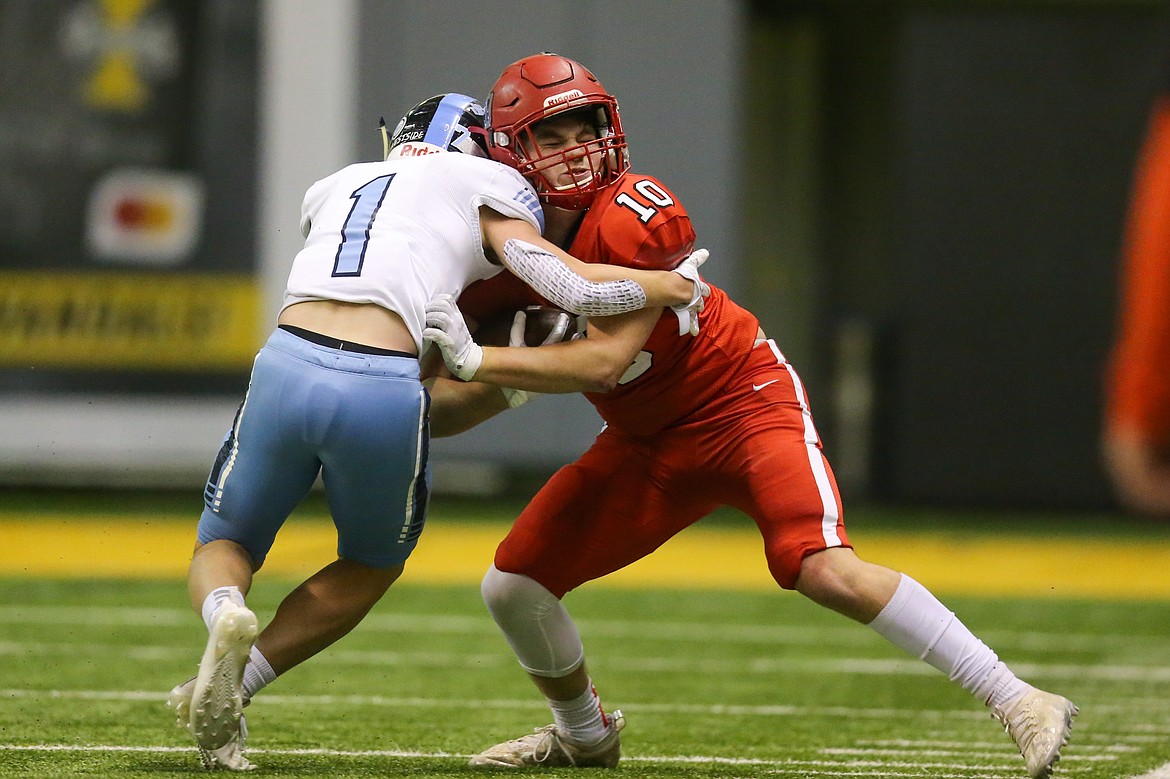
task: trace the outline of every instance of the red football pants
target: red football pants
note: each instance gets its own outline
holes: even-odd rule
[[[583,583],[601,577],[645,557],[677,533],[724,504],[740,510],[755,521],[763,537],[765,556],[772,576],[784,589],[794,588],[803,558],[830,547],[850,547],[844,528],[840,498],[831,469],[823,455],[800,379],[770,341],[757,346],[746,369],[730,381],[727,392],[682,423],[649,437],[635,437],[607,428],[577,461],[559,470],[529,503],[497,550],[494,563],[500,570],[529,576],[559,597]]]

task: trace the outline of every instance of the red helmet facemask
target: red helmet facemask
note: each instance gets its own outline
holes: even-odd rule
[[[556,54],[542,53],[519,60],[506,68],[493,87],[486,104],[489,153],[493,158],[516,169],[532,183],[542,201],[554,206],[573,210],[589,208],[598,192],[617,181],[629,168],[629,157],[616,99],[607,93],[593,74],[579,63]],[[533,129],[541,121],[571,113],[574,118],[591,125],[596,132],[596,139],[559,148],[554,152],[542,155],[537,151]],[[545,174],[560,164],[578,172],[573,182],[559,185]]]

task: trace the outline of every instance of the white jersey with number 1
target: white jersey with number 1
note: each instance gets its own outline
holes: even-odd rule
[[[351,165],[312,185],[303,199],[301,228],[306,237],[304,248],[294,258],[282,307],[313,299],[378,304],[401,315],[422,354],[425,303],[443,292],[457,297],[470,283],[496,275],[503,266],[490,263],[484,254],[478,209],[483,204],[509,217],[523,219],[543,232],[543,215],[535,191],[516,171],[496,162],[464,154],[448,152]]]

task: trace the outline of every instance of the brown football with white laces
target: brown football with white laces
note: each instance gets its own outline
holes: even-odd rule
[[[538,346],[543,344],[554,330],[561,315],[569,317],[568,325],[559,341],[570,341],[576,332],[576,317],[556,308],[535,305],[524,308],[526,316],[524,338],[526,346]],[[474,340],[482,346],[508,346],[516,311],[505,311],[489,317],[472,332]]]

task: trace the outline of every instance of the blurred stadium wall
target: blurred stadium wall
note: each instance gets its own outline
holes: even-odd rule
[[[378,116],[392,121],[422,97],[454,89],[483,97],[504,65],[537,50],[554,50],[585,62],[620,99],[635,167],[660,177],[684,200],[713,259],[704,271],[752,308],[802,374],[846,496],[898,502],[1089,508],[1109,503],[1096,458],[1100,371],[1113,326],[1117,248],[1131,168],[1167,42],[1163,3],[1144,0],[928,0],[875,3],[864,0],[582,0],[578,2],[419,0],[162,0],[147,4],[72,0],[0,0],[0,247],[0,483],[198,487],[244,390],[251,355],[272,325],[289,259],[297,248],[300,197],[312,182],[346,163],[379,156]],[[587,446],[600,421],[580,397],[545,397],[461,437],[434,442],[437,490],[489,491],[513,484],[510,473],[547,473]]]

